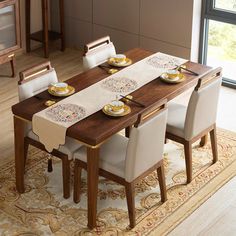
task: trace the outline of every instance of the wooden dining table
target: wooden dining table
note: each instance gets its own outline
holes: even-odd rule
[[[100,146],[113,135],[125,128],[133,125],[144,108],[140,107],[133,103],[129,103],[131,109],[131,113],[123,117],[113,118],[104,114],[101,110],[80,121],[67,129],[66,135],[77,140],[81,143],[87,146],[87,174],[88,220],[88,226],[91,230],[96,226],[97,206],[98,184],[98,174],[99,154]],[[12,106],[12,110],[14,117],[15,158],[16,189],[20,193],[24,193],[25,189],[24,182],[24,175],[25,169],[24,162],[25,154],[24,145],[25,125],[32,120],[34,114],[46,108],[45,101],[52,99],[60,102],[63,97],[53,97],[46,90],[44,92],[16,104]],[[196,85],[199,77],[209,71],[211,67],[189,61],[185,63],[186,67],[200,74],[197,76],[187,72],[183,72],[186,78],[183,82],[176,84],[168,84],[161,81],[160,78],[157,78],[132,93],[133,99],[143,104],[147,107],[162,99],[166,98],[169,101],[181,94],[190,88]],[[74,87],[76,93],[109,76],[103,69],[97,67],[77,75],[65,82]],[[140,48],[136,48],[124,53],[128,58],[132,59],[133,63],[143,59],[154,53]]]

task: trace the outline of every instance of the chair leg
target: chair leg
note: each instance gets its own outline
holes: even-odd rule
[[[65,199],[69,198],[70,196],[70,160],[69,162],[68,157],[63,157],[62,160],[62,165],[63,181],[63,195]]]
[[[47,168],[48,172],[52,172],[53,170],[52,159],[52,155],[50,154],[48,154],[48,167]]]
[[[167,196],[166,185],[165,178],[164,169],[163,162],[160,167],[157,170],[158,179],[160,188],[161,197],[161,201],[164,202],[167,200]]]
[[[80,198],[81,186],[81,175],[82,169],[79,165],[77,160],[75,160],[74,167],[74,192],[73,199],[75,203],[76,203],[80,202]]]
[[[191,142],[187,141],[186,140],[184,144],[185,160],[186,166],[187,180],[187,184],[191,182],[192,180],[192,146]]]
[[[134,194],[135,196],[134,188],[134,184],[132,183],[126,183],[125,187],[126,193],[127,202],[128,208],[129,218],[130,224],[130,228],[134,228],[135,226],[135,201],[134,196],[135,198]]]
[[[125,137],[129,138],[130,136],[130,134],[132,126],[129,126],[125,128]]]
[[[215,126],[214,128],[211,132],[210,130],[210,137],[212,150],[213,158],[213,163],[216,163],[218,161],[218,157],[217,144],[216,128]]]
[[[208,135],[207,134],[202,137],[199,145],[201,146],[199,147],[204,147],[207,143],[208,139]]]

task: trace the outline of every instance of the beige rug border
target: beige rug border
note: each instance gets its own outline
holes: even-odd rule
[[[211,180],[201,189],[195,194],[184,204],[175,211],[175,212],[165,219],[166,220],[154,229],[150,231],[149,235],[154,235],[152,236],[161,235],[166,235],[176,228],[176,226],[183,222],[184,220],[196,210],[213,195],[222,187],[234,177],[236,176],[236,160],[235,160],[219,174],[214,178]],[[232,135],[236,136],[236,133],[235,133],[231,131],[220,128],[217,129],[219,130],[228,133]],[[234,139],[233,137],[225,137],[227,138]],[[222,134],[217,134],[220,135]]]

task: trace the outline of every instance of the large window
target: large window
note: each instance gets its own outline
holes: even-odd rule
[[[223,80],[225,85],[236,87],[236,0],[203,0],[204,7],[203,28],[202,43],[203,49],[201,53],[201,62],[210,66],[214,67],[219,66],[223,67]]]

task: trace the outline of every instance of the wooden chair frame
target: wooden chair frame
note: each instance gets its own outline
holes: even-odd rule
[[[28,149],[29,145],[31,145],[48,153],[61,159],[62,161],[62,166],[63,186],[63,194],[64,198],[69,198],[70,196],[70,160],[68,160],[68,156],[65,154],[55,149],[50,153],[46,150],[43,144],[29,137],[25,137],[24,140],[24,149],[25,157],[24,166],[26,162]],[[34,66],[21,72],[20,73],[20,79],[18,82],[19,85],[31,81],[39,76],[47,73],[52,70],[51,64],[49,61],[36,66]],[[48,171],[51,172],[52,170],[52,160],[50,157],[48,160]]]
[[[130,227],[131,228],[135,227],[136,222],[135,215],[135,184],[143,178],[152,172],[156,170],[157,172],[159,182],[161,197],[161,202],[165,202],[167,199],[167,195],[165,179],[163,160],[161,160],[152,167],[139,176],[131,182],[127,182],[125,179],[114,174],[99,168],[99,175],[111,180],[117,183],[125,186],[128,210],[129,215]],[[145,108],[142,112],[138,117],[137,121],[134,126],[137,127],[150,119],[156,115],[167,109],[166,104],[167,100],[165,99],[161,101],[148,108]],[[87,163],[77,159],[75,159],[74,176],[74,202],[77,203],[80,201],[81,177],[81,173],[82,169],[87,170]]]
[[[183,138],[168,132],[166,132],[166,139],[169,139],[182,144],[184,145],[185,160],[187,177],[187,184],[191,182],[193,177],[192,176],[192,144],[198,140],[201,139],[200,146],[204,146],[207,141],[208,132],[209,134],[210,132],[210,137],[212,150],[213,160],[213,164],[217,162],[218,160],[217,142],[216,129],[216,124],[214,124],[209,127],[196,136],[191,139],[192,140],[187,140]],[[213,70],[206,75],[199,79],[197,84],[194,90],[197,91],[215,80],[219,79],[221,77],[221,73],[222,69],[218,68]]]
[[[50,61],[48,61],[39,65],[33,66],[32,67],[20,72],[19,74],[20,80],[19,78],[18,84],[20,85],[24,83],[28,82],[36,78],[40,75],[47,73],[52,70],[52,67]]]
[[[105,37],[98,39],[92,42],[85,45],[84,48],[84,55],[85,57],[87,53],[100,46],[109,44],[111,43],[110,38],[109,36],[105,36]]]

